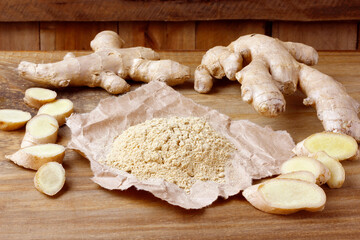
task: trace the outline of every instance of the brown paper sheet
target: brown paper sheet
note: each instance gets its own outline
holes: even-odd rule
[[[258,179],[278,174],[280,165],[294,154],[291,151],[295,145],[290,135],[285,131],[274,131],[268,127],[263,128],[247,120],[232,120],[227,116],[213,109],[198,104],[161,82],[152,82],[122,96],[103,99],[93,111],[83,114],[74,114],[66,120],[71,132],[71,140],[68,144],[68,148],[76,150],[90,160],[92,170],[94,174],[93,181],[106,189],[115,190],[125,190],[133,186],[140,190],[145,190],[170,203],[188,209],[198,209],[209,205],[220,196],[227,198],[238,193],[242,190],[251,185],[252,179]],[[134,176],[124,171],[100,164],[98,161],[105,158],[111,147],[113,140],[127,128],[153,118],[177,116],[183,117],[190,116],[206,118],[211,126],[235,145],[237,149],[225,168],[225,183],[196,181],[188,194],[176,185],[160,179],[150,179],[142,182]]]

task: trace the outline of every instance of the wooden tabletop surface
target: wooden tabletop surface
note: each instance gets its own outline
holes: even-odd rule
[[[349,161],[343,162],[346,173],[346,181],[341,189],[333,189],[323,186],[327,196],[327,202],[324,211],[316,213],[301,212],[287,216],[266,214],[255,209],[239,194],[226,200],[219,199],[207,208],[199,210],[185,210],[156,198],[149,193],[131,188],[125,191],[111,191],[101,188],[90,180],[92,173],[87,159],[68,149],[63,165],[66,170],[66,183],[62,191],[54,197],[48,197],[38,192],[33,185],[34,171],[19,167],[5,159],[4,155],[12,153],[19,149],[24,133],[24,129],[10,132],[0,131],[0,239],[127,239],[360,239],[360,161]],[[268,125],[275,129],[287,130],[297,142],[315,132],[322,131],[322,127],[313,109],[302,105],[303,94],[299,93],[287,97],[287,112],[276,118],[266,118],[259,115],[247,104],[241,101],[239,83],[226,81],[217,81],[211,94],[202,95],[194,92],[192,80],[174,89],[201,104],[214,108],[234,119],[248,119],[263,126]],[[44,62],[60,60],[66,52],[0,52],[0,108],[12,108],[26,110],[35,115],[37,111],[26,106],[22,100],[26,89],[35,85],[18,77],[15,68],[21,60]],[[319,63],[316,68],[334,77],[344,84],[350,94],[360,102],[360,52],[321,52]],[[70,98],[73,102],[77,113],[89,112],[97,105],[99,100],[111,96],[102,89],[92,89],[84,87],[57,90],[59,98]],[[161,52],[162,58],[169,58],[190,66],[193,70],[200,61],[203,52]],[[70,134],[68,127],[61,127],[59,134],[59,143],[64,145],[68,142]],[[133,83],[133,89],[141,84]],[[78,51],[78,55],[86,53]]]

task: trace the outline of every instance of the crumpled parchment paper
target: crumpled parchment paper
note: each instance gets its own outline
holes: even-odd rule
[[[264,178],[279,173],[279,166],[293,155],[291,151],[295,145],[290,135],[285,131],[274,131],[268,127],[263,128],[247,120],[232,120],[227,116],[213,109],[198,104],[161,82],[151,82],[135,90],[119,97],[111,97],[101,100],[97,107],[91,112],[83,114],[74,114],[66,120],[71,132],[71,139],[67,147],[76,150],[89,159],[94,176],[92,180],[104,188],[112,190],[125,190],[133,186],[140,190],[145,190],[170,203],[188,209],[198,209],[209,205],[220,196],[227,198],[238,193],[252,184],[252,179]],[[197,181],[192,187],[189,194],[175,184],[159,179],[149,179],[145,181],[138,180],[135,176],[124,171],[100,164],[98,161],[105,158],[111,147],[113,140],[127,128],[153,118],[166,117],[172,116],[190,116],[206,118],[211,126],[235,145],[238,150],[234,153],[233,159],[229,160],[225,168],[225,183]]]

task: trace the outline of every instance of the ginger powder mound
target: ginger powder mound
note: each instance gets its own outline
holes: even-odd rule
[[[188,194],[191,187],[197,180],[206,181],[214,181],[220,183],[225,182],[225,164],[230,159],[235,147],[225,138],[221,136],[207,123],[205,119],[196,117],[171,117],[169,118],[155,118],[134,126],[131,126],[116,138],[106,159],[101,162],[134,175],[139,179],[145,180],[152,178],[160,178],[173,183],[184,189]]]

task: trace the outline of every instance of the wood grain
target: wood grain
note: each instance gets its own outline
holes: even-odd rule
[[[109,191],[101,188],[89,179],[92,175],[88,161],[73,151],[67,151],[64,161],[67,177],[65,188],[55,198],[47,197],[34,189],[33,184],[34,171],[23,169],[6,160],[3,155],[12,153],[18,149],[24,133],[24,129],[8,132],[0,131],[0,239],[57,239],[198,239],[290,239],[357,239],[360,235],[360,161],[347,161],[343,162],[346,173],[346,180],[342,189],[333,189],[323,186],[327,196],[326,210],[318,213],[301,212],[288,216],[278,216],[264,213],[255,209],[239,194],[226,200],[220,199],[205,209],[188,211],[171,205],[156,198],[147,192],[130,189],[126,191]],[[239,84],[228,81],[216,81],[214,88],[209,94],[199,94],[194,91],[192,80],[174,89],[199,103],[218,110],[234,119],[248,119],[263,126],[268,125],[274,129],[288,130],[296,142],[315,132],[323,130],[314,110],[302,104],[303,95],[299,93],[287,97],[287,112],[276,118],[266,118],[259,115],[247,104],[241,101]],[[22,101],[24,92],[27,88],[35,85],[20,78],[14,70],[20,60],[40,62],[50,62],[62,59],[66,52],[0,52],[0,105],[4,108],[16,108],[30,111],[34,115],[37,111],[28,107]],[[331,75],[343,84],[351,95],[360,102],[360,52],[321,52],[319,64],[315,67]],[[59,98],[70,98],[74,103],[76,113],[89,112],[97,105],[99,100],[111,96],[100,88],[68,88],[57,90]],[[178,52],[160,52],[162,57],[176,60],[191,67],[192,72],[199,63],[204,52],[200,51]],[[59,143],[64,145],[68,142],[70,134],[68,128],[64,126],[59,131]],[[137,83],[132,83],[132,90],[141,85]],[[88,52],[77,52],[78,56]]]
[[[357,50],[357,22],[313,22],[309,23],[299,22],[274,22],[272,30],[272,36],[280,39],[284,41],[290,41],[301,42],[312,46],[318,50]]]
[[[243,21],[239,20],[237,21],[203,21],[197,22],[196,27],[196,49],[202,50],[206,50],[215,46],[226,46],[238,38],[242,35],[250,34],[255,33],[265,34],[265,21]]]
[[[29,23],[0,23],[0,50],[90,50],[90,42],[98,32],[109,29],[118,32],[125,41],[125,47],[142,46],[150,47],[157,50],[206,50],[217,45],[227,45],[242,35],[254,33],[270,34],[283,40],[302,42],[313,46],[319,50],[354,50],[358,48],[357,22],[275,22],[271,25],[269,21],[220,20],[218,21],[190,21],[176,22],[154,21],[96,22],[51,22]]]
[[[41,22],[40,25],[40,42],[41,50],[90,50],[90,42],[95,36],[98,32],[105,30],[111,30],[117,32],[118,27],[116,22],[64,22],[60,23],[48,22]]]
[[[39,23],[0,23],[0,50],[39,50]]]
[[[77,0],[54,0],[50,1],[38,0],[13,0],[9,1],[0,1],[0,8],[3,12],[0,16],[0,21],[5,21],[9,22],[14,21],[181,21],[243,19],[269,20],[308,21],[343,20],[358,20],[360,15],[360,1],[342,0],[332,0],[334,1],[320,0],[316,1],[310,0],[299,1],[295,0],[288,1],[276,0],[263,0],[255,1],[247,0],[243,1],[231,0],[226,1],[216,0],[193,0],[195,1],[183,0],[179,1],[171,0],[133,1],[129,0],[119,1],[87,0],[89,1]]]
[[[195,49],[195,22],[141,22],[118,22],[119,27],[118,31],[121,38],[125,40],[125,47],[144,46],[149,47],[154,49],[158,49],[187,50],[191,50]]]

